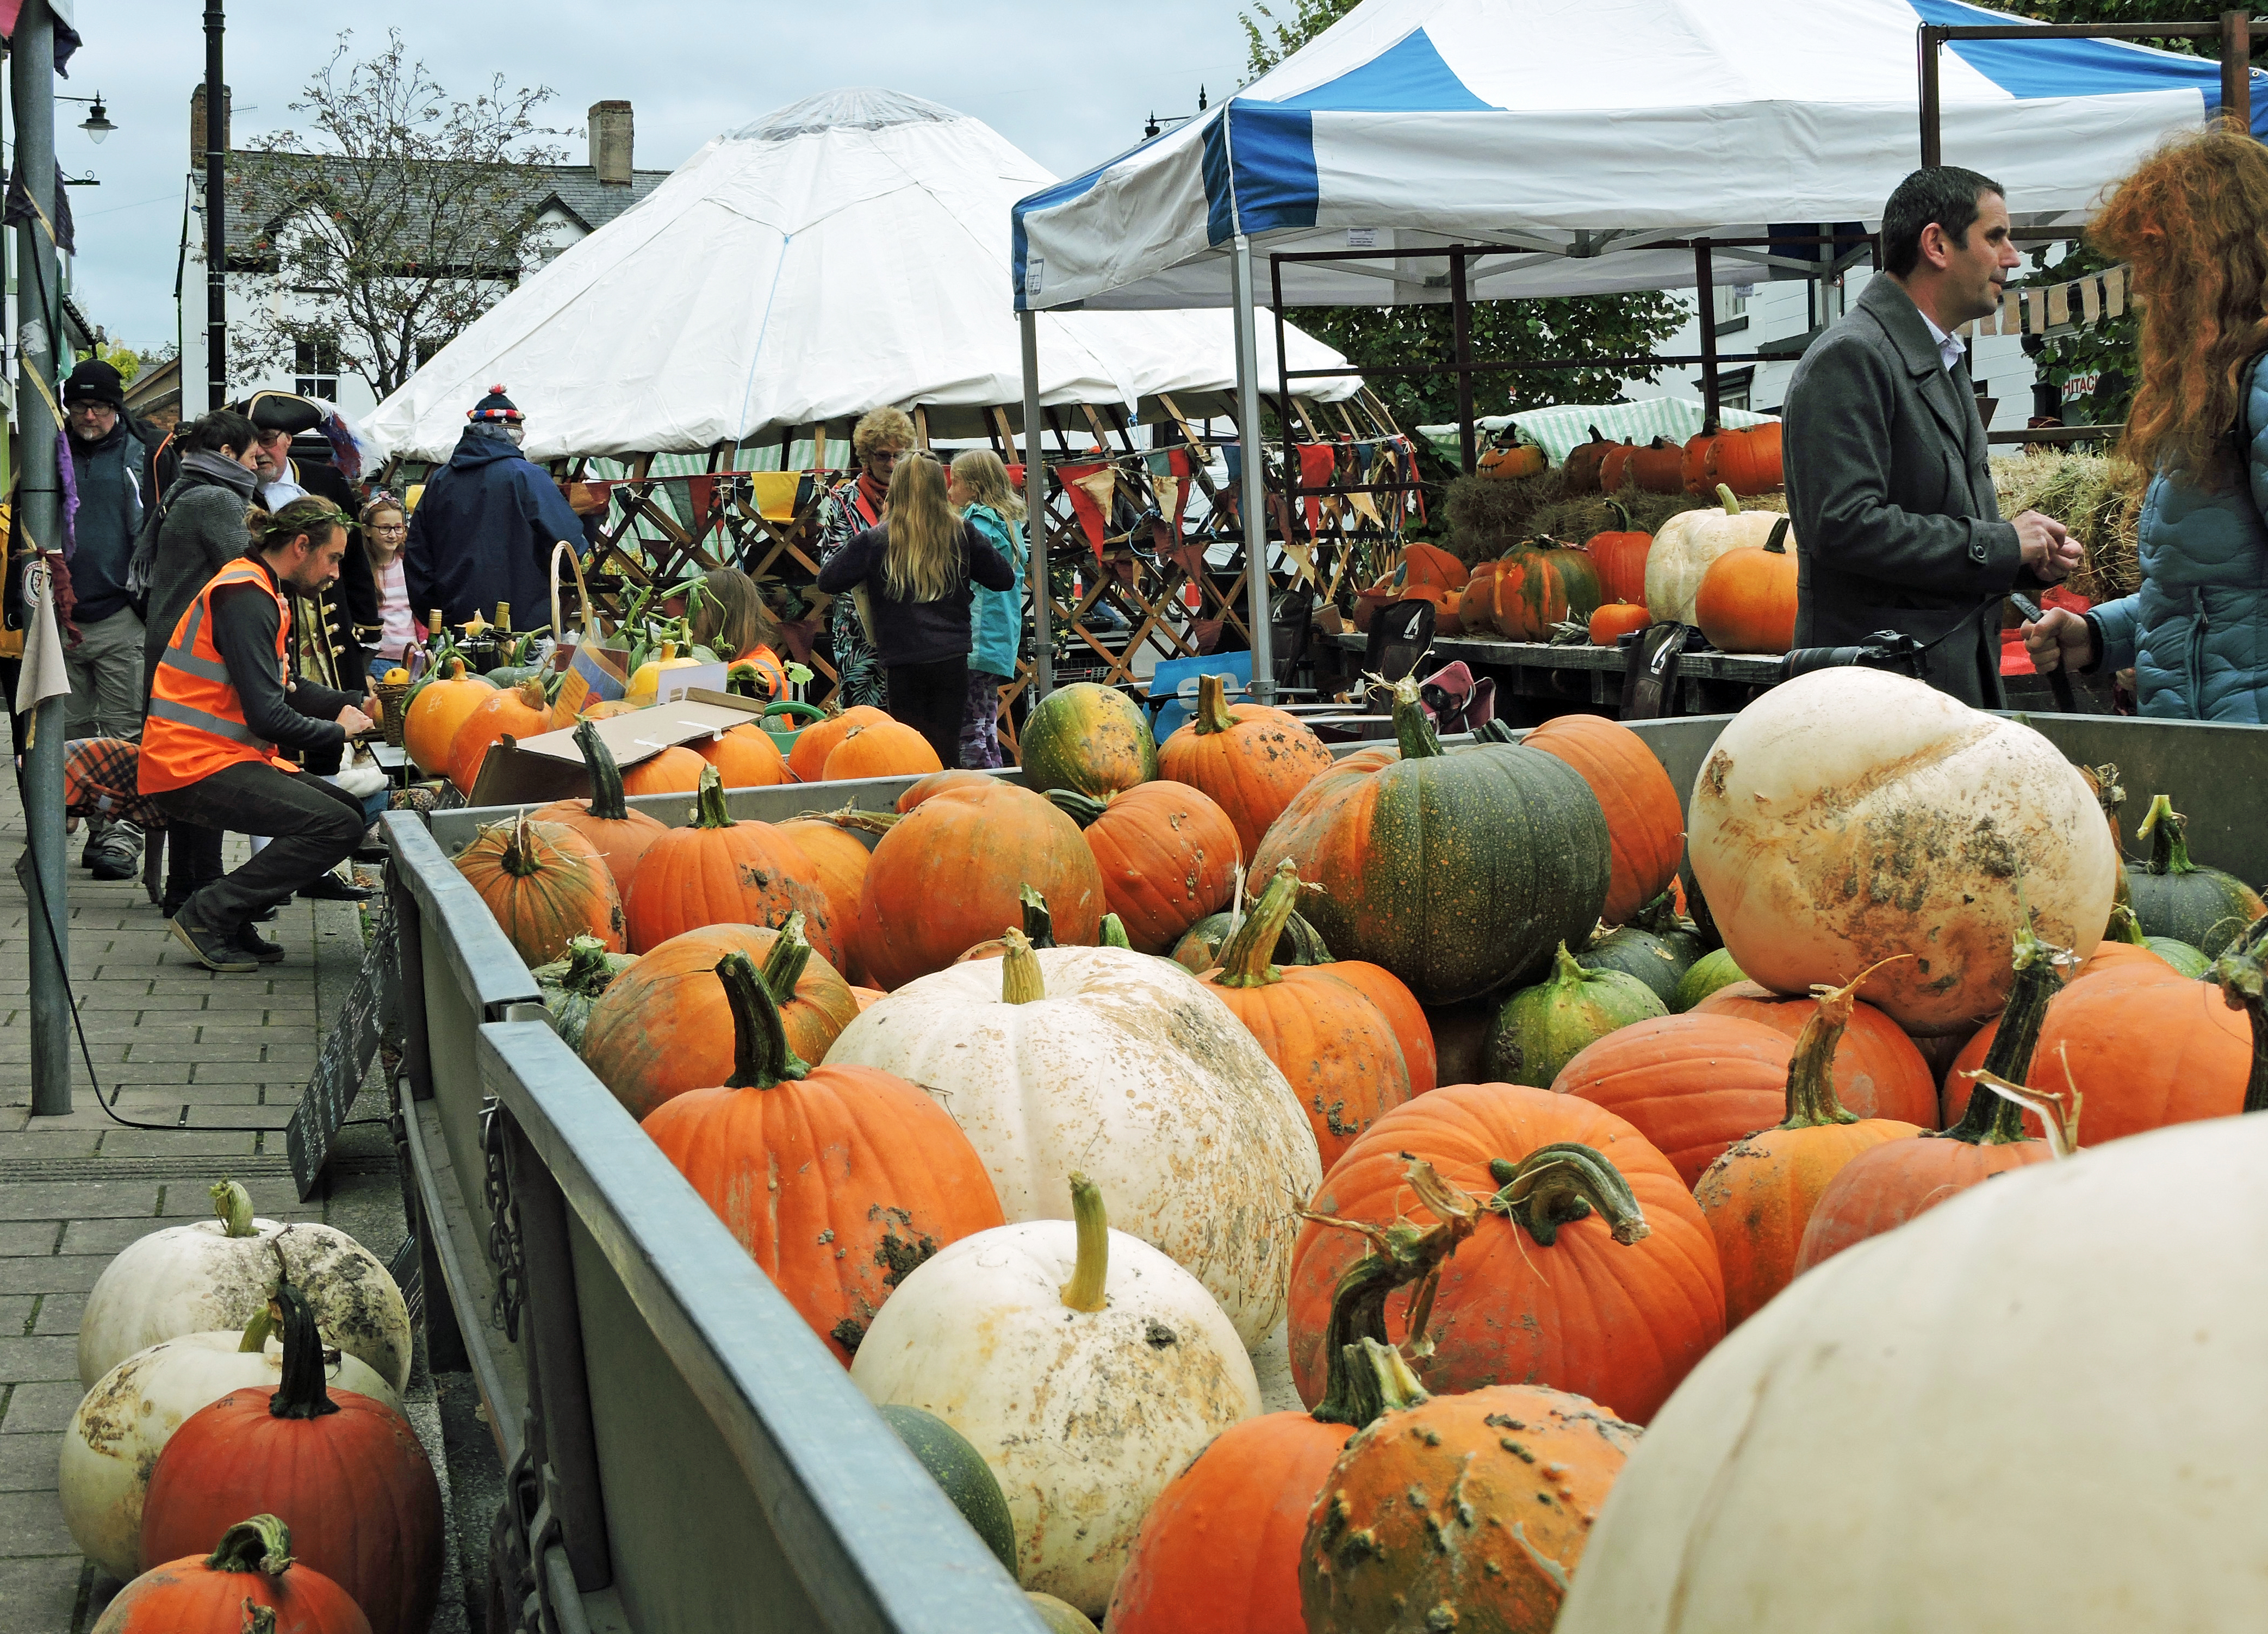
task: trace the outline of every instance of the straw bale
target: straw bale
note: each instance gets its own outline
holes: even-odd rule
[[[1609,497],[1627,510],[1631,527],[1651,534],[1678,512],[1717,504],[1715,497],[1648,493],[1629,485],[1614,496],[1566,493],[1561,471],[1556,468],[1528,479],[1461,477],[1449,483],[1444,510],[1452,528],[1450,548],[1468,563],[1492,558],[1539,534],[1578,544],[1597,533],[1621,526],[1621,519],[1610,507]],[[1784,512],[1787,505],[1784,493],[1775,492],[1741,499],[1742,508]]]
[[[2137,542],[2140,509],[2148,478],[2138,466],[2119,457],[2037,449],[2021,456],[1992,461],[1996,491],[2004,517],[2032,510],[2064,523],[2081,547],[2083,559],[2069,580],[2072,589],[2093,600],[2106,600],[2133,593],[2140,584]]]

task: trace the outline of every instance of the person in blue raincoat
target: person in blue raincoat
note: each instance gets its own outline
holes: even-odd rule
[[[2268,151],[2231,125],[2173,140],[2122,181],[2088,229],[2095,245],[2130,262],[2140,306],[2139,376],[2124,441],[2124,453],[2151,472],[2139,527],[2139,590],[2079,615],[2054,608],[2024,629],[2028,652],[2043,673],[2068,663],[2087,672],[2132,668],[2142,716],[2254,724],[2268,719]]]
[[[570,541],[579,554],[587,545],[581,521],[552,477],[520,454],[525,417],[498,386],[468,413],[469,423],[447,462],[429,477],[411,521],[402,562],[412,612],[421,619],[437,607],[451,626],[493,615],[497,602],[509,602],[518,628],[542,623],[549,602],[551,556],[556,541]]]
[[[1023,622],[1025,546],[1021,526],[1026,507],[1011,485],[1002,460],[990,450],[971,449],[956,455],[950,468],[948,500],[1014,570],[1014,585],[1004,592],[974,587],[971,650],[968,663],[968,700],[961,735],[961,766],[970,769],[998,768],[1004,763],[997,730],[1000,691],[1016,674]]]

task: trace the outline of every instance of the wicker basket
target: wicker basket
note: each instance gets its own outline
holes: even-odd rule
[[[411,682],[380,682],[373,683],[372,690],[381,703],[383,713],[381,724],[386,740],[391,747],[402,747],[406,710],[403,703],[411,688]]]

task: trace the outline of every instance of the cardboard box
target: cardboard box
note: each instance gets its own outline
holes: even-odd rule
[[[490,747],[468,803],[475,807],[544,803],[557,799],[589,797],[588,775],[571,726],[516,741],[507,739]],[[649,759],[668,747],[709,738],[762,715],[764,702],[697,688],[681,700],[592,722],[616,763],[626,769]]]

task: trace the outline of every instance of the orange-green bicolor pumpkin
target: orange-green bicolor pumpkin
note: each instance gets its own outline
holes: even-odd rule
[[[1027,788],[1038,792],[1064,788],[1100,799],[1158,777],[1158,750],[1143,708],[1117,689],[1086,681],[1057,688],[1034,707],[1018,737],[1019,754]]]

